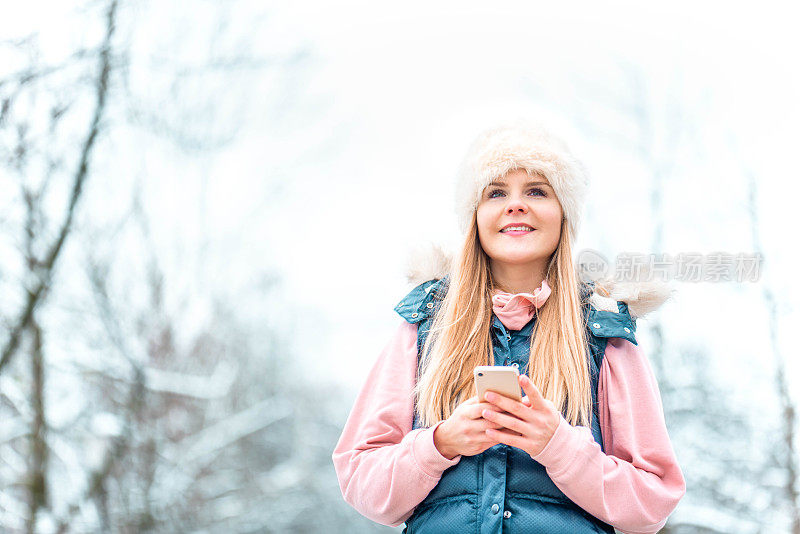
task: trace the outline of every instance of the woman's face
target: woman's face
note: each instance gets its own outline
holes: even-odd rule
[[[477,210],[477,223],[479,239],[483,249],[491,259],[492,268],[507,268],[516,265],[539,269],[543,273],[550,258],[557,247],[561,231],[562,209],[553,189],[546,178],[537,174],[529,176],[525,170],[517,169],[496,180],[484,189]],[[502,229],[520,225],[526,228],[521,231]]]

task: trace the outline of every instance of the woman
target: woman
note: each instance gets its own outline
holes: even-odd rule
[[[438,250],[432,259],[413,264],[410,279],[418,284],[394,309],[404,318],[373,368],[357,399],[332,457],[345,500],[369,519],[394,527],[405,522],[409,533],[504,533],[542,532],[569,533],[658,532],[685,492],[685,482],[667,434],[657,382],[635,338],[635,318],[659,306],[668,295],[644,284],[629,288],[609,281],[580,284],[571,258],[587,184],[583,168],[562,142],[540,126],[519,121],[484,131],[470,147],[459,172],[457,207],[463,240],[453,262]],[[477,399],[472,370],[480,364],[518,367],[522,402],[495,394]]]

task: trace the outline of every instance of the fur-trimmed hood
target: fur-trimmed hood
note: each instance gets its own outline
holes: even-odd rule
[[[598,310],[618,312],[617,301],[625,302],[632,319],[640,318],[660,308],[676,291],[666,282],[660,280],[640,281],[618,281],[611,278],[595,281],[594,291],[588,301]],[[432,279],[440,279],[449,273],[452,263],[452,255],[444,246],[431,243],[411,249],[407,259],[406,274],[408,282],[415,286]]]

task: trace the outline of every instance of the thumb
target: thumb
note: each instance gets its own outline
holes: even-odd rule
[[[528,376],[522,374],[519,378],[520,385],[525,393],[526,393],[531,407],[539,409],[543,405],[544,399],[537,387],[533,383]]]

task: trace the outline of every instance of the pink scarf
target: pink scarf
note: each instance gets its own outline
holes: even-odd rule
[[[494,313],[506,327],[511,330],[519,330],[530,321],[538,308],[541,308],[544,303],[551,293],[551,289],[545,280],[543,280],[540,288],[535,289],[533,294],[529,293],[523,293],[513,294],[497,289],[494,292],[492,299]]]

